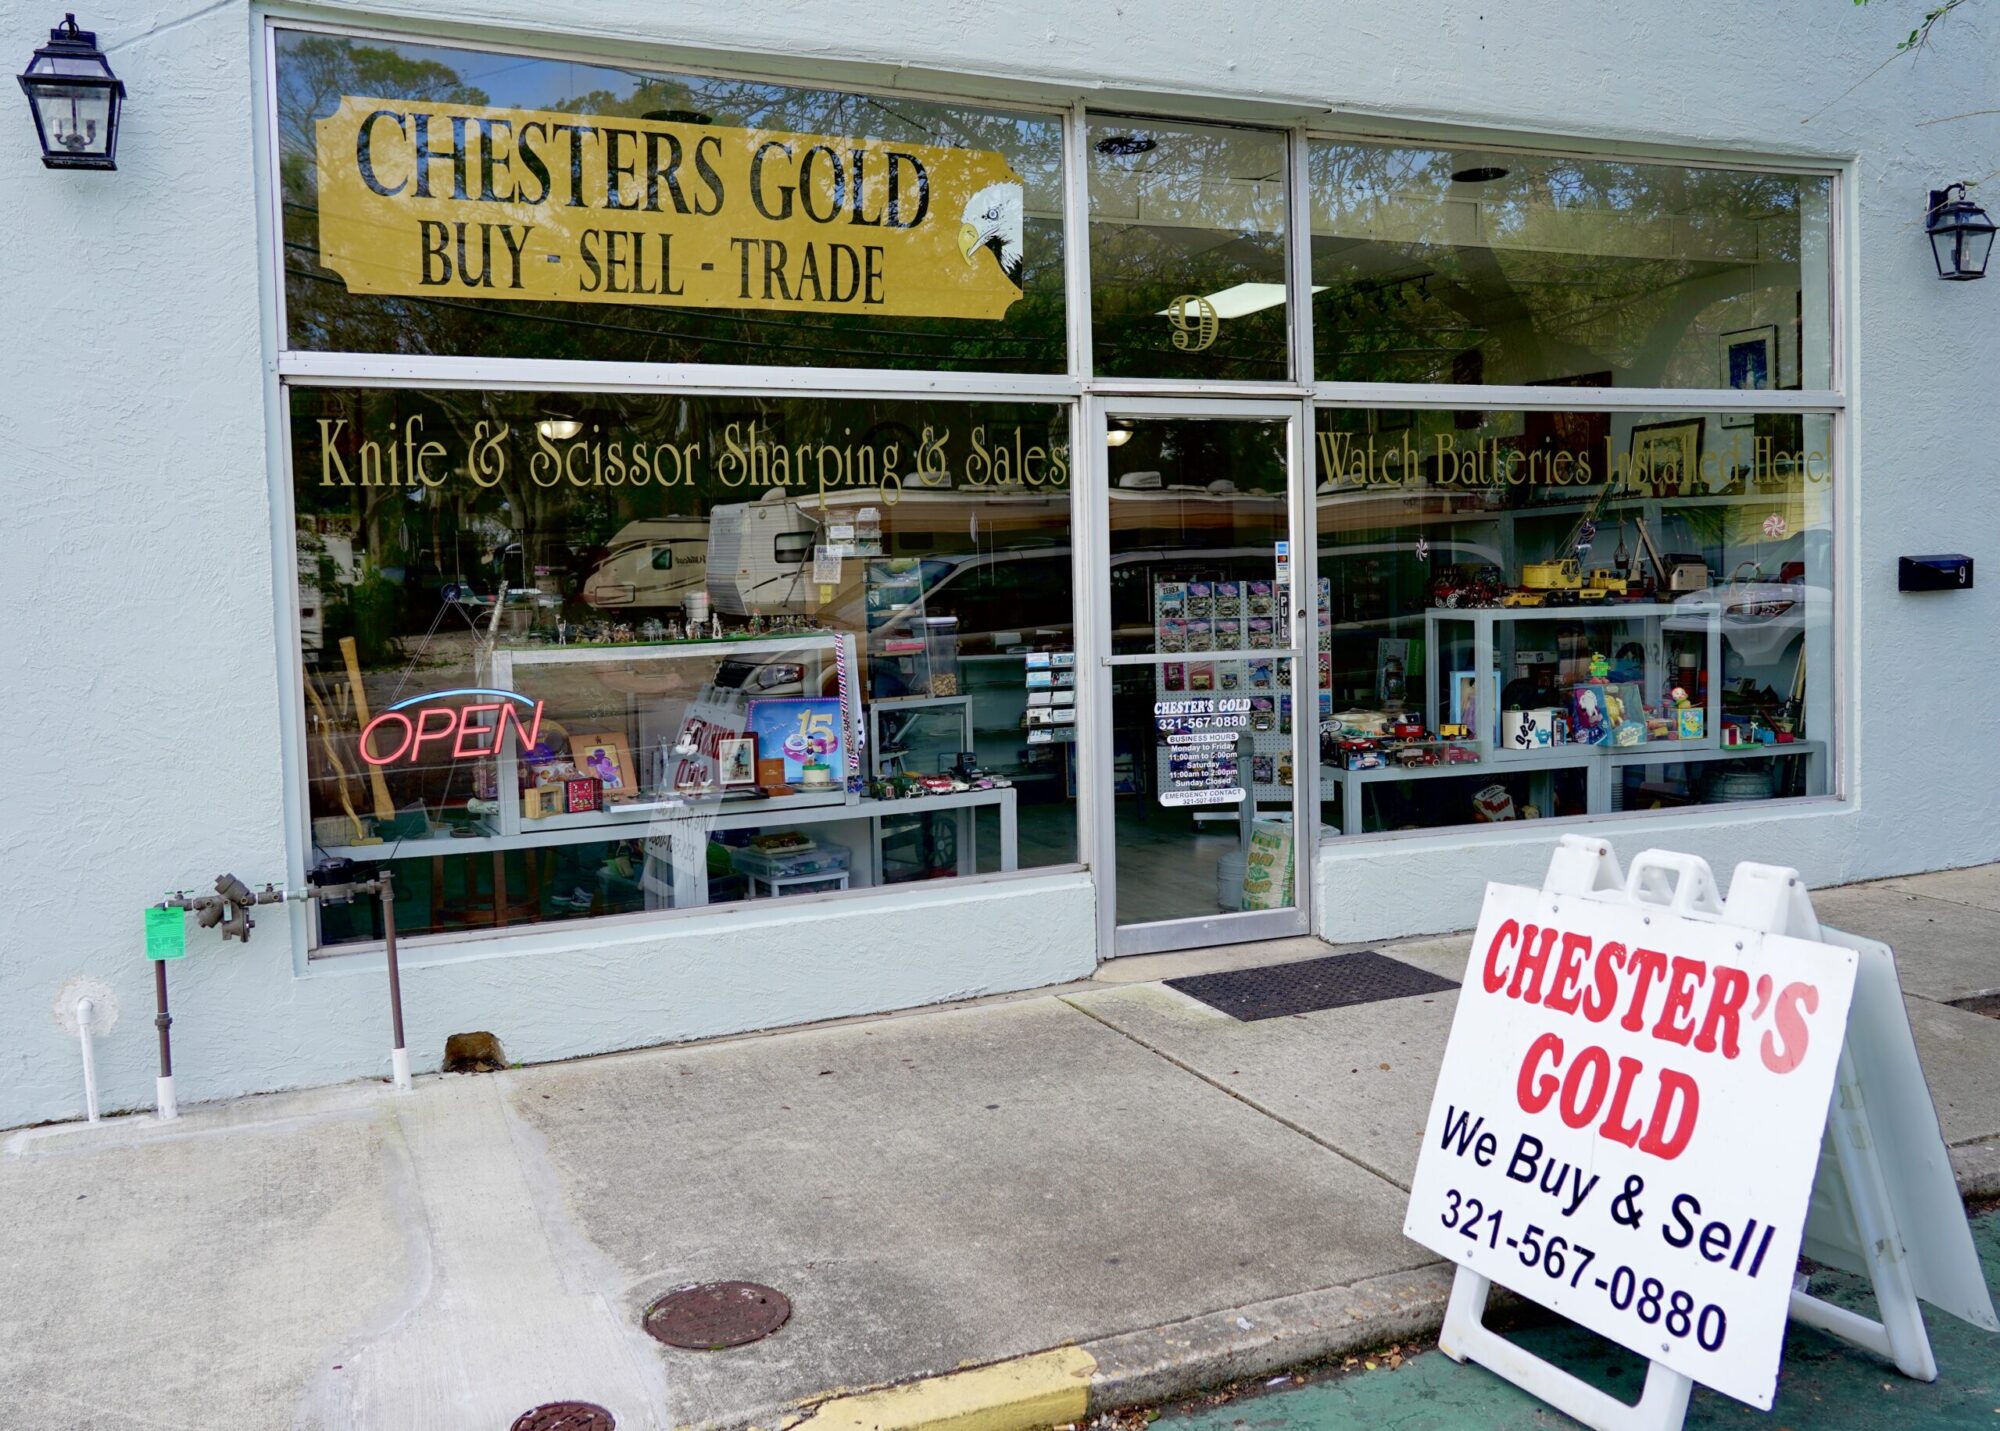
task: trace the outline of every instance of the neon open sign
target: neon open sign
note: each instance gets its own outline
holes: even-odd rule
[[[428,743],[448,748],[449,759],[460,759],[496,756],[511,724],[521,750],[532,750],[537,744],[544,703],[513,691],[479,688],[462,688],[415,696],[391,705],[367,723],[360,734],[359,749],[363,760],[374,766],[420,761]],[[481,698],[462,705],[437,704],[463,697]],[[529,721],[523,722],[523,709],[532,712]]]

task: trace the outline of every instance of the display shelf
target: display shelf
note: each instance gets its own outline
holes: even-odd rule
[[[1632,746],[1576,745],[1581,751],[1622,753],[1707,749],[1719,746],[1722,643],[1721,606],[1705,602],[1614,602],[1601,605],[1569,604],[1511,609],[1496,607],[1430,608],[1424,613],[1427,680],[1425,703],[1426,727],[1436,731],[1451,671],[1460,667],[1445,659],[1444,627],[1461,626],[1472,629],[1472,672],[1499,672],[1502,691],[1511,678],[1517,652],[1524,648],[1521,632],[1540,623],[1567,623],[1571,625],[1623,625],[1637,628],[1645,662],[1640,694],[1644,705],[1658,709],[1666,705],[1676,679],[1668,664],[1666,638],[1672,621],[1676,632],[1701,636],[1706,689],[1701,736],[1690,739],[1654,739]],[[1489,760],[1502,766],[1569,749],[1568,745],[1557,747],[1508,748],[1500,721],[1502,710],[1478,711],[1480,739],[1491,742]],[[1565,720],[1571,693],[1592,683],[1572,681],[1562,693]]]
[[[849,803],[773,808],[773,801],[762,800],[676,817],[661,813],[645,824],[625,827],[579,826],[500,833],[490,822],[476,836],[325,847],[325,853],[373,864],[405,859],[534,851],[558,846],[638,839],[648,843],[648,865],[658,892],[678,889],[686,898],[666,897],[669,907],[707,901],[706,849],[709,836],[715,832],[783,826],[866,824],[866,842],[852,872],[851,887],[869,887],[877,883],[882,820],[905,814],[952,813],[958,818],[959,873],[968,876],[978,871],[976,810],[992,806],[999,816],[997,859],[1002,873],[1018,869],[1017,793],[1011,788],[992,788],[897,800],[862,799]],[[675,862],[667,855],[677,835],[687,847],[679,874],[664,873]]]
[[[1748,759],[1803,758],[1807,763],[1806,794],[1826,794],[1826,742],[1795,741],[1786,743],[1733,746],[1698,746],[1692,742],[1658,742],[1650,749],[1568,746],[1513,753],[1505,760],[1466,764],[1350,770],[1326,763],[1321,766],[1321,787],[1341,789],[1340,827],[1343,835],[1363,834],[1365,790],[1369,785],[1414,780],[1491,778],[1513,774],[1544,776],[1563,770],[1580,770],[1585,774],[1586,810],[1590,815],[1613,813],[1617,808],[1616,795],[1622,770],[1636,766],[1709,763]]]
[[[802,666],[801,689],[811,695],[821,692],[845,636],[835,632],[808,631],[697,641],[573,645],[493,646],[482,653],[480,678],[497,689],[516,690],[518,680],[533,680],[533,671],[572,667],[620,667],[625,675],[649,667],[668,672],[676,664],[788,658]],[[525,819],[519,798],[519,756],[512,728],[504,730],[496,763],[498,814],[491,823],[499,835],[541,838],[579,830],[599,839],[629,838],[617,832],[654,819],[675,818],[687,797],[662,794],[651,768],[652,746],[680,725],[681,718],[661,719],[657,702],[607,685],[605,694],[617,696],[624,709],[602,717],[605,727],[620,730],[629,741],[634,769],[630,772],[641,798],[623,801],[607,800],[599,811]],[[776,811],[841,804],[848,798],[843,774],[838,788],[754,801],[758,809]],[[743,705],[768,693],[745,687],[714,688],[705,680],[698,685],[706,698],[729,698]],[[576,719],[558,707],[550,714],[571,724]],[[844,725],[851,730],[852,718],[843,712]],[[468,841],[454,837],[451,844],[462,847]]]

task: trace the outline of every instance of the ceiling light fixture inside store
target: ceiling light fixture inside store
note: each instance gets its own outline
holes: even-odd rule
[[[1200,297],[1221,321],[1236,318],[1282,304],[1286,301],[1286,285],[1279,283],[1242,283]],[[1179,309],[1159,310],[1157,316],[1172,317]],[[1313,285],[1310,291],[1315,294],[1326,291],[1326,285]]]
[[[1108,157],[1131,157],[1150,152],[1157,147],[1157,141],[1150,136],[1134,135],[1106,136],[1097,141],[1095,147],[1097,152]]]
[[[575,437],[581,432],[583,424],[578,420],[566,418],[546,418],[537,422],[537,431],[543,437],[551,441],[566,441]]]
[[[1121,447],[1131,440],[1134,432],[1130,425],[1121,421],[1113,421],[1107,431],[1106,440],[1107,447]]]
[[[1458,183],[1476,184],[1491,182],[1505,177],[1511,172],[1506,168],[1494,166],[1476,166],[1454,171],[1451,176],[1452,181]]]

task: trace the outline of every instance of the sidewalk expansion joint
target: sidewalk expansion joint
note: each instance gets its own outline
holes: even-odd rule
[[[1058,1001],[1169,1063],[1175,1067],[1329,1152],[1406,1193],[1410,1191],[1410,1186],[1388,1172],[1345,1150],[1295,1120],[1244,1094],[1182,1059],[1122,1028],[1066,997],[1060,997]]]

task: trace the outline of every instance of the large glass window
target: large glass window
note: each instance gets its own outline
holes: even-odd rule
[[[1830,386],[1829,177],[1482,150],[1315,140],[1309,151],[1315,375],[1321,381],[1742,389],[1822,389]]]
[[[1833,471],[1830,417],[1800,414],[1423,411],[1323,407],[1316,419],[1318,562],[1327,600],[1319,612],[1318,686],[1325,828],[1348,834],[1823,794],[1831,788]]]
[[[288,345],[349,352],[1021,372],[1065,369],[1061,120],[1046,116],[424,44],[280,31],[277,41],[277,105]]]
[[[402,933],[450,932],[970,876],[1076,860],[1069,410],[1061,405],[302,388],[289,392],[299,574],[307,788],[314,856],[394,869]],[[325,910],[322,946],[379,936],[372,906]]]
[[[1097,374],[1116,377],[1284,380],[1289,375],[1285,241],[1286,137],[1273,131],[1099,117],[1088,125],[1093,362]]]

